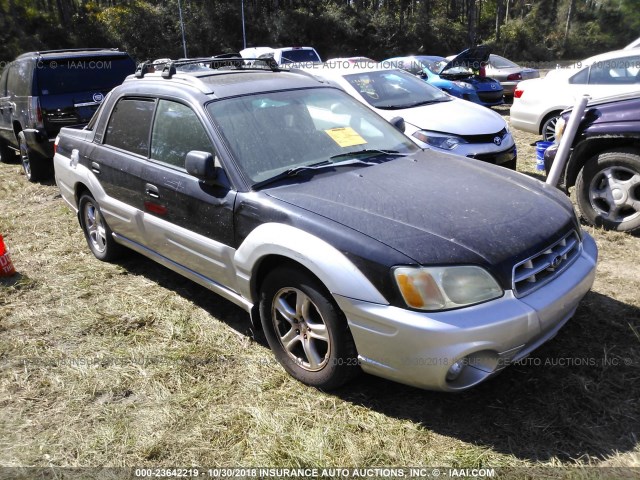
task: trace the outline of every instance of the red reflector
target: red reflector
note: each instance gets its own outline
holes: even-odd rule
[[[507,78],[508,81],[518,80],[522,80],[522,75],[519,73],[513,73],[515,74],[510,74]]]
[[[514,97],[517,98],[521,98],[524,92],[524,90],[520,89],[516,89],[514,93]]]
[[[59,137],[56,137],[54,144],[54,156],[57,151],[58,144],[59,140]]]
[[[167,208],[163,206],[149,201],[145,201],[144,203],[144,207],[146,211],[160,215],[165,215],[167,212]]]
[[[479,70],[479,76],[483,78],[486,77],[486,70],[485,66],[481,66]]]

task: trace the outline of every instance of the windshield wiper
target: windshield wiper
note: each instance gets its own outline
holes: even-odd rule
[[[270,178],[254,183],[252,186],[253,189],[261,188],[261,187],[274,182],[278,181],[282,179],[296,176],[303,172],[311,171],[323,168],[328,166],[332,166],[334,164],[327,160],[325,160],[320,162],[309,165],[303,165],[295,167],[285,170]]]
[[[410,108],[420,106],[432,104],[437,103],[444,102],[452,100],[451,98],[445,97],[441,97],[441,98],[419,102],[409,105],[405,108]]]
[[[321,169],[354,165],[360,165],[367,166],[381,162],[373,162],[369,160],[371,157],[383,155],[390,156],[407,156],[408,154],[401,153],[391,150],[365,149],[357,151],[348,152],[332,156],[329,160],[325,160],[314,164],[297,166],[286,170],[268,179],[254,183],[252,186],[253,189],[258,189],[264,186],[287,178],[294,177],[302,173],[307,172],[316,171]],[[329,161],[356,155],[363,155],[367,155],[367,159],[353,158],[337,162]]]
[[[392,150],[372,149],[364,149],[362,150],[354,151],[338,154],[329,158],[332,160],[348,157],[360,155],[364,155],[369,158],[382,155],[391,156],[407,156],[408,154]],[[358,160],[363,161],[362,158]]]

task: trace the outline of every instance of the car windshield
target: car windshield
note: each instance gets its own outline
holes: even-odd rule
[[[510,68],[518,68],[518,65],[511,61],[503,57],[497,55],[491,54],[489,61],[489,66],[495,69]]]
[[[390,152],[411,153],[417,151],[418,147],[393,126],[359,102],[340,90],[332,88],[307,89],[261,93],[219,100],[208,104],[207,108],[214,122],[221,132],[237,164],[252,184],[260,183],[289,171],[294,171],[300,167],[342,162],[351,154],[356,158],[387,155],[388,160],[396,157]]]
[[[438,88],[430,85],[414,76],[399,70],[384,70],[344,75],[344,77],[355,90],[373,107],[383,109],[404,109],[433,103],[451,101],[450,97]]]
[[[70,93],[75,92],[98,91],[110,90],[123,82],[126,77],[135,72],[135,63],[131,58],[120,56],[115,57],[103,56],[102,57],[68,58],[43,61],[39,62],[37,70],[39,93],[44,96]]]
[[[440,57],[429,57],[429,59],[420,58],[422,59],[416,60],[422,64],[423,68],[427,69],[434,74],[439,75],[442,71],[442,69],[450,62],[446,58]]]
[[[285,64],[288,63],[297,63],[316,62],[320,62],[318,56],[314,50],[308,49],[294,49],[292,50],[287,50],[282,52],[282,57],[281,63]]]

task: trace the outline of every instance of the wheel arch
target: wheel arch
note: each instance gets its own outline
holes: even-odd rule
[[[292,226],[278,223],[266,223],[253,230],[245,239],[237,250],[234,257],[238,283],[237,287],[241,294],[255,305],[251,312],[253,318],[258,301],[260,283],[271,269],[284,265],[288,265],[303,269],[316,277],[330,295],[339,295],[375,303],[388,304],[387,300],[354,264],[341,252],[324,240],[315,236],[310,233]]]
[[[74,187],[74,204],[76,212],[76,216],[79,223],[82,227],[81,214],[79,206],[80,198],[86,193],[92,196],[94,195],[89,188],[83,182],[77,182]]]
[[[626,138],[606,136],[607,137],[593,137],[585,140],[575,147],[570,157],[565,170],[565,185],[567,189],[574,186],[580,171],[589,159],[603,152],[611,150],[622,150],[640,154],[640,137],[636,138],[630,137]]]

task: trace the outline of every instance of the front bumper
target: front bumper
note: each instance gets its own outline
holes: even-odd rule
[[[357,348],[362,369],[371,374],[420,388],[445,391],[460,391],[476,385],[497,373],[510,363],[524,358],[541,345],[553,337],[573,315],[580,301],[592,286],[595,276],[598,249],[593,239],[584,232],[581,254],[569,268],[548,284],[525,297],[517,298],[509,290],[499,299],[463,309],[434,313],[418,312],[391,306],[375,304],[337,296],[336,300],[346,316]],[[466,365],[455,380],[447,381],[447,374],[452,365],[462,359]]]
[[[492,142],[488,143],[462,143],[452,150],[445,150],[429,145],[410,135],[411,139],[422,148],[427,148],[436,151],[454,155],[458,155],[479,160],[516,170],[517,158],[517,149],[511,133],[507,133],[501,141],[500,146]]]

